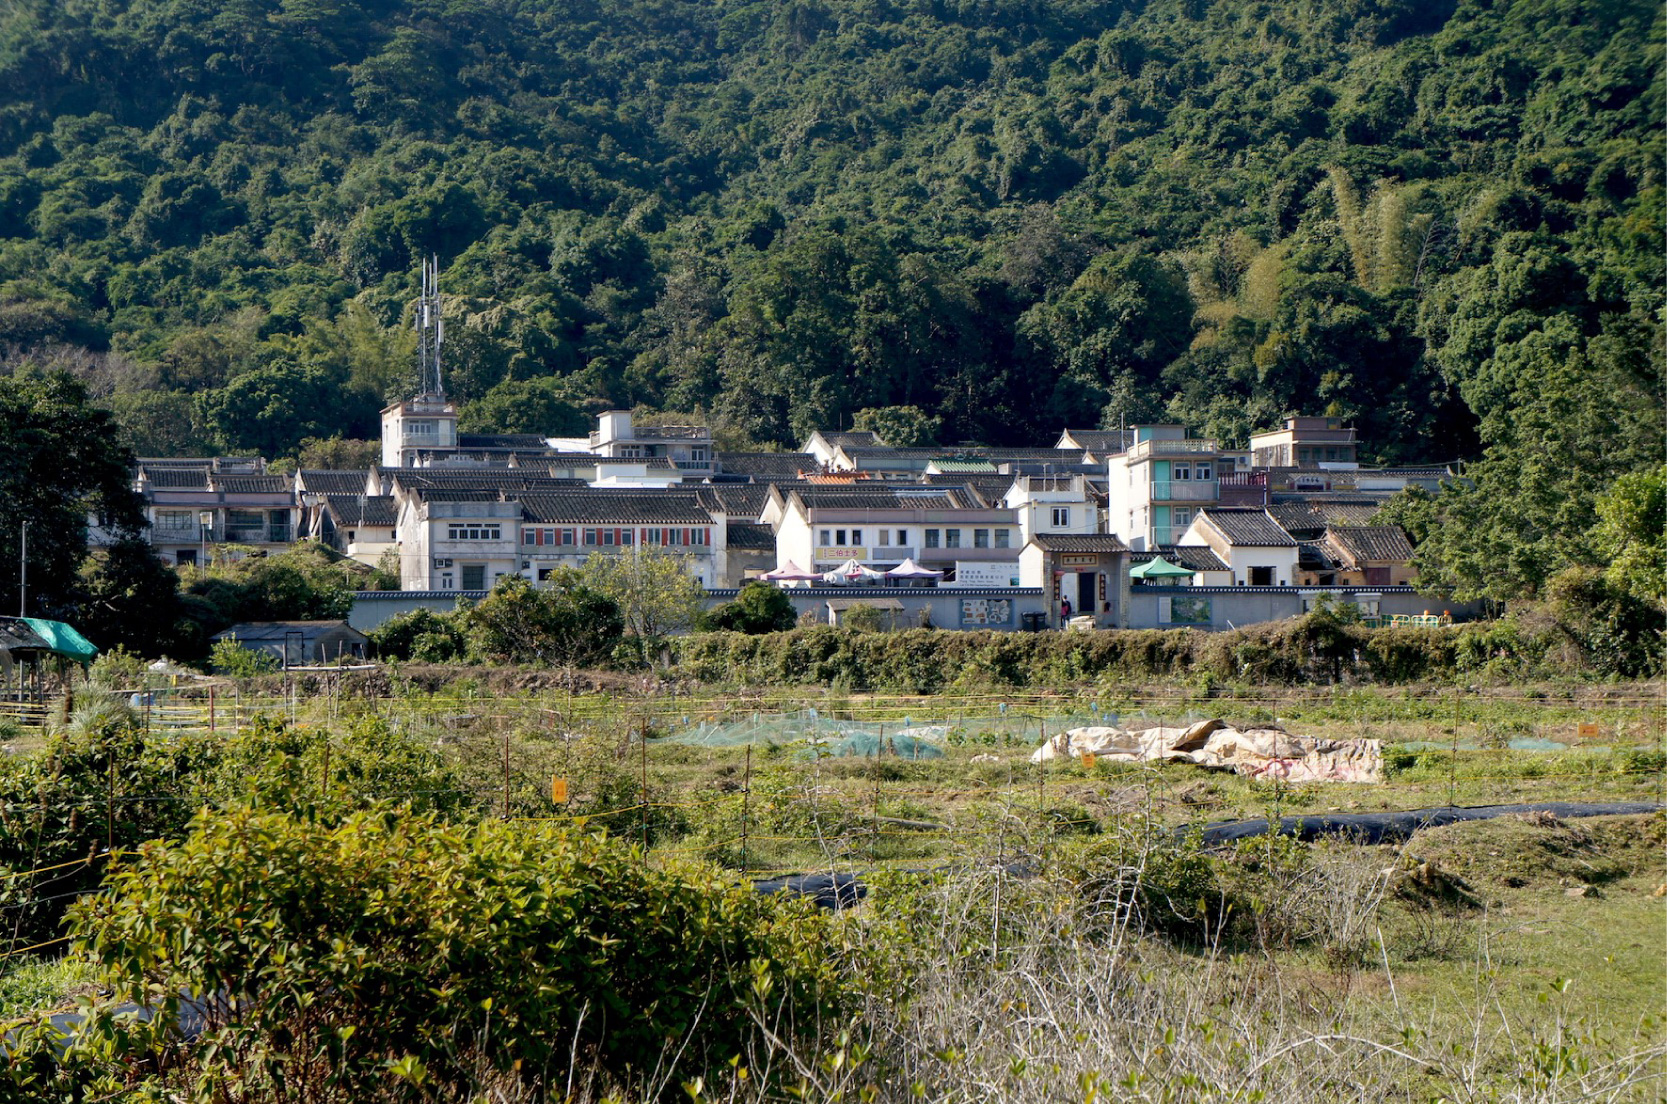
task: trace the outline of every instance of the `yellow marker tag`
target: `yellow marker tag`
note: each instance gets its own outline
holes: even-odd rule
[[[1096,756],[1092,753],[1083,753],[1081,756],[1081,763],[1084,769],[1093,769],[1096,763]]]
[[[553,777],[551,785],[551,796],[552,802],[559,805],[568,803],[568,785],[566,779],[559,777]]]
[[[1578,724],[1578,736],[1581,738],[1597,738],[1600,734],[1600,729],[1598,724],[1594,722],[1582,722]]]

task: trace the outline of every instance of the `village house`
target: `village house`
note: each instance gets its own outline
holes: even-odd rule
[[[1417,573],[1411,565],[1414,549],[1405,534],[1397,525],[1328,527],[1322,539],[1322,546],[1335,566],[1335,577],[1328,581],[1339,585],[1398,586],[1414,583]]]
[[[1094,628],[1127,627],[1129,603],[1129,550],[1119,538],[1110,534],[1042,533],[1029,539],[1020,555],[1020,581],[1022,586],[1043,588],[1048,624],[1055,627],[1065,624],[1065,602],[1069,601],[1071,617],[1091,618]]]
[[[727,519],[721,509],[710,509],[694,491],[630,492],[576,490],[531,492],[519,496],[521,573],[535,582],[547,581],[556,567],[578,567],[592,555],[639,555],[645,552],[669,552],[685,557],[692,575],[707,589],[727,585]]]
[[[1207,507],[1199,511],[1187,530],[1175,543],[1182,546],[1206,546],[1230,568],[1235,586],[1290,586],[1297,577],[1298,542],[1276,523],[1265,509],[1238,507]]]
[[[290,477],[264,474],[264,462],[254,457],[140,461],[133,483],[144,503],[148,539],[163,561],[179,565],[209,562],[229,544],[261,551],[281,550],[295,540],[298,510]]]
[[[1356,462],[1356,429],[1342,426],[1341,419],[1330,417],[1300,416],[1287,418],[1283,428],[1250,434],[1250,460],[1256,468],[1319,468],[1329,464],[1353,466]]]
[[[1112,456],[1107,463],[1107,504],[1106,531],[1118,536],[1133,551],[1177,542],[1201,510],[1221,502],[1220,476],[1223,451],[1214,440],[1188,437],[1185,428],[1177,425],[1131,426],[1134,439],[1125,452]]]
[[[632,412],[615,410],[601,414],[598,419],[598,429],[589,435],[589,451],[600,457],[629,460],[664,460],[677,472],[689,478],[698,479],[711,475],[714,470],[712,439],[708,427],[691,425],[634,425]]]
[[[866,482],[852,485],[794,486],[785,490],[775,485],[759,519],[774,529],[778,566],[792,563],[816,572],[826,572],[854,562],[877,571],[889,570],[909,558],[927,569],[946,571],[945,584],[1010,587],[1016,581],[1020,530],[1015,509],[990,504],[970,488]]]

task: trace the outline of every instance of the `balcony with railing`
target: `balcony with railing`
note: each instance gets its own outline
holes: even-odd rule
[[[1151,501],[1196,502],[1214,503],[1219,498],[1216,480],[1153,480],[1151,484]]]
[[[222,530],[206,530],[204,539],[211,542],[241,543],[246,544],[275,543],[289,543],[291,539],[291,527],[283,522],[257,525],[241,525],[228,527]]]
[[[1131,462],[1155,457],[1170,456],[1194,456],[1202,454],[1212,454],[1221,452],[1218,442],[1211,439],[1182,439],[1178,440],[1149,440],[1136,443],[1128,452],[1128,458]]]
[[[1266,472],[1234,472],[1222,474],[1219,479],[1219,502],[1225,506],[1262,506],[1268,503],[1268,476]]]
[[[151,525],[149,532],[149,540],[155,544],[199,543],[207,539],[208,530],[197,524],[176,525]]]

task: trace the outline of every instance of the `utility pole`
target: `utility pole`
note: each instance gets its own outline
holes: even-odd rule
[[[27,614],[26,609],[27,581],[27,533],[29,526],[28,520],[22,520],[21,525],[20,570],[20,599],[19,616],[24,618]]]

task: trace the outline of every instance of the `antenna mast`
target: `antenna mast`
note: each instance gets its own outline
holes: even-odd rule
[[[443,343],[443,325],[441,297],[438,291],[438,257],[423,260],[420,297],[416,306],[414,325],[417,332],[421,395],[445,398],[441,370],[441,347]]]

